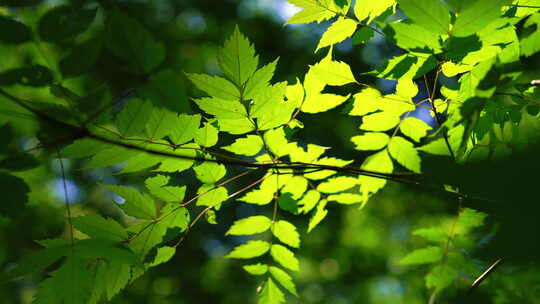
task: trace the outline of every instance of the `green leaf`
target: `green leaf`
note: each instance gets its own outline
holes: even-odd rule
[[[400,115],[394,113],[383,111],[385,112],[379,112],[372,114],[367,115],[362,117],[362,124],[360,125],[360,129],[368,131],[386,131],[391,129],[395,127],[399,124],[400,120]]]
[[[138,236],[132,239],[129,243],[129,247],[143,261],[150,250],[154,247],[159,244],[163,241],[163,237],[166,233],[168,228],[167,223],[163,222],[143,221],[139,223],[129,227],[128,230],[134,233]]]
[[[413,23],[405,21],[399,21],[397,22],[390,23],[385,27],[384,31],[386,35],[390,40],[395,42],[395,44],[404,49],[424,53],[441,53],[441,44],[439,40],[439,36],[435,35],[430,31]]]
[[[38,289],[34,297],[34,303],[59,303],[82,304],[86,304],[91,295],[93,275],[85,265],[87,264],[82,260],[74,256],[68,258],[62,266],[57,270],[51,273],[51,277],[43,281],[39,284]]]
[[[176,114],[170,111],[165,108],[156,108],[148,115],[150,116],[146,125],[147,133],[150,139],[161,139],[170,134],[175,127],[174,123],[176,122]]]
[[[324,47],[333,45],[342,41],[351,36],[356,30],[357,26],[357,22],[352,19],[347,19],[343,17],[339,17],[336,21],[331,24],[322,36],[320,41],[316,49],[316,51]]]
[[[235,221],[233,225],[226,233],[226,235],[250,235],[260,233],[267,231],[270,227],[272,223],[271,219],[265,216],[253,216]]]
[[[156,176],[145,179],[145,185],[152,195],[166,202],[182,202],[184,198],[186,190],[186,186],[179,187],[173,186],[166,186],[169,182],[170,177],[162,175],[156,175]]]
[[[425,56],[424,54],[421,56],[413,55],[415,54],[410,52],[405,54],[391,58],[382,65],[377,67],[375,71],[368,72],[363,74],[372,75],[382,78],[397,80],[401,78],[407,78],[416,79],[422,76],[436,67],[438,63],[434,56]]]
[[[62,59],[59,63],[59,67],[61,72],[64,77],[74,77],[89,72],[95,65],[103,48],[103,39],[100,37],[83,42],[82,44],[75,46],[70,54]]]
[[[221,148],[228,151],[238,155],[253,156],[257,154],[261,151],[263,147],[263,143],[262,139],[258,136],[254,135],[249,135],[243,138],[237,138],[234,143],[228,146],[223,147]]]
[[[27,183],[23,179],[13,175],[6,173],[0,172],[0,190],[3,194],[2,203],[0,206],[0,216],[11,217],[15,218],[23,213],[25,205],[28,201],[29,196],[31,189]]]
[[[274,260],[276,261],[284,267],[289,269],[293,271],[299,271],[299,264],[298,260],[294,255],[294,253],[284,246],[277,244],[273,244],[270,249],[270,253]]]
[[[441,35],[447,34],[450,23],[450,15],[448,10],[442,2],[437,0],[436,1],[428,0],[398,0],[399,8],[418,25],[433,33]]]
[[[240,93],[237,87],[232,83],[226,79],[221,77],[203,74],[188,73],[187,76],[194,85],[199,89],[203,91],[209,95],[209,96],[225,100],[236,100],[240,98]]]
[[[212,185],[204,185],[199,188],[198,192],[201,196],[197,200],[197,206],[215,206],[218,210],[221,203],[228,199],[228,190],[224,187],[218,187],[216,188]]]
[[[250,108],[250,112],[251,116],[256,118],[261,116],[267,112],[271,111],[275,111],[280,104],[284,97],[286,92],[287,84],[286,82],[281,82],[276,84],[264,87],[264,89],[259,93],[257,95],[253,101],[253,103]]]
[[[291,197],[293,196],[289,193],[285,193],[281,195],[280,195],[278,199],[278,204],[280,208],[281,209],[289,212],[293,214],[298,214],[298,204],[296,200]]]
[[[109,263],[102,261],[97,262],[95,277],[100,279],[95,281],[94,289],[92,291],[92,298],[97,297],[96,301],[98,301],[102,294],[105,294],[107,300],[109,301],[124,288],[127,286],[131,278],[131,268],[129,265],[116,263]]]
[[[297,248],[300,246],[300,237],[294,225],[284,220],[281,220],[274,223],[272,227],[272,233],[282,242],[292,247]]]
[[[197,131],[196,130],[194,136],[195,142],[201,146],[205,147],[209,147],[213,146],[217,143],[218,139],[218,133],[219,131],[213,126],[210,123],[206,122],[203,127],[199,128]]]
[[[163,263],[167,262],[175,255],[176,251],[176,247],[165,246],[157,248],[157,252],[156,255],[154,259],[150,265],[150,267],[153,267]]]
[[[8,44],[21,44],[32,40],[32,34],[30,28],[24,24],[18,21],[8,17],[0,15],[0,42]]]
[[[280,157],[288,154],[290,149],[285,134],[283,127],[278,128],[266,131],[263,136],[266,143],[271,152],[275,154],[278,157]]]
[[[351,188],[357,185],[358,183],[357,179],[353,177],[343,176],[331,178],[322,183],[317,186],[317,191],[324,193],[334,193],[343,191]]]
[[[191,108],[188,102],[183,102],[188,99],[186,93],[186,86],[185,82],[178,73],[169,68],[163,68],[158,71],[151,74],[149,78],[141,88],[137,90],[137,95],[138,95],[152,101],[153,105],[164,107],[178,113],[182,113],[191,112]]]
[[[102,186],[124,198],[125,202],[117,205],[127,213],[125,214],[132,216],[144,219],[150,219],[155,218],[156,214],[156,209],[153,200],[146,194],[142,194],[137,190],[133,188],[124,186],[114,185],[109,185],[101,184]]]
[[[444,139],[440,138],[430,142],[424,146],[418,147],[417,151],[422,151],[430,154],[437,155],[446,156],[450,156],[450,151],[449,153],[448,147]]]
[[[417,95],[418,93],[418,87],[412,79],[404,78],[402,78],[398,80],[396,88],[396,94],[406,99],[411,99]]]
[[[180,172],[189,169],[194,163],[194,159],[186,159],[183,157],[192,158],[196,156],[196,151],[193,149],[198,149],[198,145],[191,143],[193,144],[187,144],[179,147],[174,150],[173,154],[175,155],[182,156],[182,158],[168,157],[161,157],[161,165],[153,171],[166,172]]]
[[[315,212],[311,218],[310,218],[308,226],[308,233],[312,231],[326,216],[328,214],[328,210],[325,207],[327,203],[327,201],[325,200],[321,200],[317,205]]]
[[[301,111],[307,113],[315,113],[324,112],[336,107],[347,101],[351,94],[344,96],[327,93],[320,94],[308,95],[301,108]]]
[[[437,262],[442,259],[442,248],[435,246],[429,246],[421,249],[417,249],[407,255],[399,261],[399,264],[406,265],[428,264]]]
[[[475,228],[480,227],[484,225],[484,220],[487,216],[487,214],[473,209],[467,208],[463,208],[460,212],[457,223],[458,231],[461,233],[466,233]]]
[[[307,213],[309,212],[316,206],[320,199],[321,195],[318,191],[314,190],[309,190],[302,198],[298,203],[299,206],[302,206],[299,211],[302,213]]]
[[[238,246],[234,248],[234,250],[224,257],[229,258],[248,259],[251,258],[258,257],[266,253],[270,248],[271,244],[265,241],[259,240],[253,240]]]
[[[234,100],[225,100],[217,98],[202,98],[200,99],[195,99],[194,102],[198,105],[200,109],[209,114],[217,117],[220,121],[223,119],[240,119],[248,117],[245,107],[238,101]],[[250,124],[252,123],[248,121]]]
[[[259,297],[258,304],[276,304],[285,303],[285,299],[284,295],[277,285],[273,282],[271,278],[268,278],[263,288]]]
[[[303,9],[297,13],[288,20],[284,25],[291,24],[302,24],[314,22],[320,23],[320,22],[331,18],[335,16],[336,12],[329,9],[325,3],[329,2],[327,1],[320,2],[316,0],[289,0],[287,1]]]
[[[280,268],[272,266],[271,265],[268,269],[271,275],[287,290],[292,294],[298,297],[295,285],[292,279],[289,274]]]
[[[128,238],[128,235],[124,228],[119,223],[114,220],[109,218],[107,220],[99,215],[96,214],[92,215],[88,215],[71,218],[74,228],[93,238],[100,239],[109,240],[119,242],[124,240]]]
[[[502,12],[502,7],[508,4],[511,1],[505,0],[496,1],[486,0],[477,0],[464,8],[457,16],[452,31],[452,35],[458,37],[463,37],[475,34],[478,31],[484,28],[489,24],[501,16]]]
[[[197,179],[206,184],[214,184],[224,177],[226,173],[226,169],[224,165],[212,162],[205,162],[193,168],[196,174]]]
[[[350,193],[339,193],[341,194],[337,194],[329,195],[327,198],[328,201],[335,201],[342,204],[354,204],[363,202],[365,200],[364,196],[358,194]]]
[[[141,133],[145,128],[147,122],[153,110],[153,106],[149,101],[145,101],[138,99],[131,99],[118,115],[116,121],[117,127],[121,134],[128,137],[135,136],[145,136]]]
[[[362,164],[361,169],[364,169],[370,171],[385,173],[393,173],[393,163],[387,151],[388,150],[383,150],[368,157]],[[360,186],[360,192],[364,195],[366,200],[371,195],[377,192],[381,189],[386,185],[386,180],[384,179],[361,175],[359,178],[358,182]]]
[[[420,140],[426,136],[431,127],[423,121],[417,118],[413,117],[407,117],[400,123],[400,130],[403,134],[407,136],[416,142],[420,142]]]
[[[448,240],[448,234],[446,230],[439,226],[435,226],[435,227],[416,229],[418,230],[413,231],[413,235],[416,235],[424,238],[427,240],[434,242],[444,242]]]
[[[85,31],[92,23],[97,13],[97,9],[85,9],[79,6],[71,6],[64,5],[60,6],[57,6],[48,11],[39,21],[38,28],[39,34],[42,40],[54,42],[59,42],[72,39],[77,35]]]
[[[308,185],[308,183],[307,179],[302,176],[293,176],[291,179],[290,178],[280,192],[284,193],[290,193],[292,199],[297,200],[301,198],[304,193],[307,189]]]
[[[202,116],[198,114],[192,115],[185,114],[181,114],[178,116],[174,116],[174,120],[170,123],[173,125],[169,132],[168,136],[174,144],[180,145],[188,142],[194,138],[196,133],[199,128],[201,117]],[[171,119],[170,117],[167,119]]]
[[[249,80],[247,81],[243,96],[245,100],[254,99],[263,91],[265,87],[267,87],[274,74],[277,63],[279,58],[257,70]]]
[[[339,61],[332,60],[332,52],[330,49],[326,57],[318,63],[310,67],[309,73],[316,79],[321,81],[328,85],[336,86],[340,86],[351,83],[355,83],[357,82],[354,77],[350,67],[347,63]]]
[[[389,142],[390,138],[387,134],[383,133],[374,132],[370,132],[362,135],[352,137],[351,142],[355,144],[355,149],[360,150],[379,150],[387,146],[388,142]]]
[[[218,61],[220,67],[225,75],[235,84],[241,88],[257,69],[258,61],[258,56],[256,56],[254,47],[252,46],[250,42],[239,30],[238,26],[236,26],[234,31],[230,38],[225,41],[224,47],[219,50]]]
[[[185,207],[181,207],[178,203],[168,203],[163,206],[160,211],[161,217],[162,219],[160,223],[161,228],[166,228],[164,229],[173,228],[180,228],[181,231],[185,231],[187,228],[190,221],[190,217],[189,212]]]
[[[362,116],[379,110],[379,106],[383,99],[380,91],[374,88],[369,87],[364,89],[359,93],[357,93],[353,96],[354,100],[352,109],[349,113],[349,115],[356,116]]]
[[[368,18],[366,24],[370,23],[388,9],[396,5],[396,0],[381,0],[377,1],[365,0],[356,0],[354,8],[354,13],[357,19],[361,21]]]
[[[132,73],[141,74],[147,74],[156,68],[164,61],[166,53],[166,49],[164,44],[156,40],[148,30],[136,20],[124,14],[120,11],[115,9],[108,16],[106,20],[106,28],[105,32],[106,36],[107,46],[116,56],[123,58],[130,68]]]
[[[360,45],[370,40],[374,37],[375,31],[371,28],[367,26],[363,26],[353,35],[352,40],[353,45]]]
[[[421,160],[416,149],[415,149],[413,144],[402,137],[394,136],[390,141],[388,145],[388,150],[393,159],[406,168],[414,172],[419,173],[421,172]]]
[[[458,274],[453,268],[446,264],[436,265],[427,275],[426,278],[426,286],[429,288],[434,288],[435,292],[439,292],[452,284],[453,281],[458,278]]]
[[[110,185],[100,184],[105,188],[117,194],[125,199],[124,203],[118,205],[121,209],[125,211],[128,215],[144,219],[152,219],[156,217],[156,209],[153,200],[146,194],[142,194],[137,190],[133,188],[124,186],[114,185]]]
[[[247,265],[243,266],[243,269],[247,272],[252,275],[261,275],[265,274],[268,270],[268,265],[259,263],[255,264]]]

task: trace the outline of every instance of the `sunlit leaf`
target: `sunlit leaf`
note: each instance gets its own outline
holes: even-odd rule
[[[268,265],[259,263],[255,264],[247,265],[243,266],[243,269],[250,274],[255,275],[261,275],[265,274],[268,270]]]
[[[293,252],[288,249],[284,246],[277,244],[273,244],[270,249],[270,253],[274,260],[275,260],[284,267],[294,271],[299,271],[299,260],[295,257]]]
[[[388,150],[393,159],[394,159],[400,164],[410,170],[415,172],[420,173],[421,160],[419,156],[417,151],[412,143],[403,138],[398,136],[394,136],[390,141],[388,145]]]
[[[448,10],[441,1],[423,0],[398,0],[399,7],[407,16],[413,20],[413,22],[433,33],[442,35],[448,33],[450,22],[450,14]]]
[[[226,233],[226,235],[248,235],[260,233],[264,232],[269,229],[272,223],[271,219],[265,216],[252,216],[246,218],[235,221]]]
[[[234,250],[224,257],[229,258],[247,259],[257,257],[262,255],[266,253],[270,248],[271,244],[265,241],[257,240],[253,240],[238,246],[234,248]]]
[[[284,220],[281,220],[274,223],[272,227],[272,233],[282,242],[292,247],[297,248],[300,246],[300,238],[299,234],[296,230],[296,227],[291,223]]]
[[[390,138],[387,134],[383,133],[375,132],[370,132],[362,135],[355,136],[351,137],[351,142],[355,145],[355,149],[360,150],[379,150],[387,146],[388,142],[389,142]]]
[[[272,266],[271,265],[268,269],[268,270],[273,277],[287,290],[292,294],[298,297],[295,285],[292,279],[289,274],[280,268]]]
[[[316,50],[328,46],[338,43],[344,40],[352,35],[355,31],[357,26],[357,22],[351,19],[347,19],[343,17],[339,17],[335,22],[330,25],[330,26],[322,36]]]

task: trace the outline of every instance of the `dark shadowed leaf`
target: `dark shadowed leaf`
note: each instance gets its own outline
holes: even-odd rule
[[[67,6],[57,6],[48,11],[39,21],[38,29],[41,39],[53,42],[59,42],[71,39],[77,35],[87,30],[93,21],[97,13],[97,9],[85,9],[81,7],[65,5]]]
[[[18,44],[26,42],[32,40],[31,30],[24,24],[11,18],[6,17],[4,16],[0,16],[0,42],[11,44]]]
[[[8,217],[15,217],[19,215],[22,211],[26,202],[28,201],[28,192],[30,192],[30,188],[23,179],[6,173],[0,173],[0,191],[2,194],[2,201],[0,204],[0,215]]]

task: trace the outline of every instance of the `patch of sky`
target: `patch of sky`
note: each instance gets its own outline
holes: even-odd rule
[[[50,181],[49,188],[51,193],[54,198],[60,202],[65,203],[67,202],[71,204],[79,202],[82,199],[83,195],[82,191],[78,185],[72,180],[68,178],[65,179],[65,184],[63,178],[56,178]]]

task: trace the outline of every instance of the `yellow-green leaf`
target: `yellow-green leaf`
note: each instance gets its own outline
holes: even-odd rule
[[[399,7],[407,16],[413,20],[413,22],[435,34],[443,35],[448,33],[450,22],[450,15],[449,11],[441,1],[435,0],[398,0]]]
[[[253,156],[257,154],[261,151],[263,147],[263,143],[262,139],[258,136],[254,135],[249,135],[242,138],[237,138],[234,143],[228,146],[223,147],[221,148],[228,151],[238,155]]]
[[[270,248],[271,244],[265,241],[259,240],[253,240],[238,246],[234,248],[234,250],[224,257],[228,258],[247,259],[251,258],[258,257],[266,253]]]
[[[269,229],[272,223],[271,219],[265,216],[253,216],[235,221],[233,225],[226,233],[226,235],[248,235],[260,233],[264,232]]]
[[[310,67],[310,74],[311,72],[313,77],[323,82],[327,85],[340,86],[351,83],[356,83],[356,79],[354,77],[350,67],[347,63],[339,61],[332,60],[332,50],[329,50],[328,55],[322,60],[318,63]]]
[[[382,112],[367,115],[362,117],[362,124],[360,125],[360,129],[368,131],[386,131],[391,129],[395,127],[399,124],[400,120],[400,116],[394,113]]]
[[[277,244],[273,244],[270,249],[270,253],[274,260],[276,261],[284,267],[294,271],[299,271],[299,264],[298,260],[294,255],[294,253],[284,246]]]
[[[379,150],[387,146],[388,142],[389,142],[390,138],[387,134],[383,133],[375,132],[371,132],[361,135],[352,137],[351,140],[355,145],[355,149],[360,150]]]
[[[272,280],[271,278],[268,278],[264,285],[264,286],[259,297],[258,304],[278,304],[283,303],[285,302],[285,298],[283,293],[279,288]]]
[[[317,47],[316,51],[321,48],[335,44],[340,42],[351,36],[355,31],[357,26],[357,22],[351,19],[347,19],[343,17],[339,17],[334,23],[333,22],[322,36],[320,41]]]
[[[218,139],[218,130],[209,123],[205,123],[203,127],[199,128],[195,133],[194,137],[196,143],[204,147],[209,147],[213,146],[217,143]]]
[[[297,248],[300,246],[300,237],[294,225],[284,220],[280,220],[275,223],[272,228],[272,233],[282,242],[292,247]]]
[[[431,127],[423,121],[417,118],[413,117],[406,117],[401,123],[400,127],[400,131],[405,135],[417,142],[420,142],[421,139],[426,136]]]
[[[320,2],[316,0],[289,0],[287,1],[303,9],[297,13],[288,20],[285,24],[302,24],[314,22],[318,23],[324,20],[330,19],[336,15],[335,11],[329,9],[329,7]]]
[[[268,270],[268,265],[260,263],[255,264],[247,265],[243,266],[243,269],[250,274],[255,275],[261,275],[265,274]]]
[[[368,24],[384,12],[389,8],[396,5],[396,0],[379,0],[375,1],[371,0],[356,0],[354,8],[354,13],[357,19],[361,21],[368,18],[366,24]]]
[[[317,190],[323,193],[334,193],[343,191],[351,188],[358,184],[357,178],[345,176],[341,176],[339,177],[331,178],[321,183],[317,186]]]
[[[390,141],[388,146],[388,150],[393,159],[406,168],[416,173],[420,173],[421,169],[421,160],[417,150],[415,149],[413,144],[402,137],[398,136],[394,136]]]
[[[290,275],[286,272],[280,268],[274,266],[270,266],[268,270],[273,277],[287,290],[292,294],[298,297],[295,285]]]

